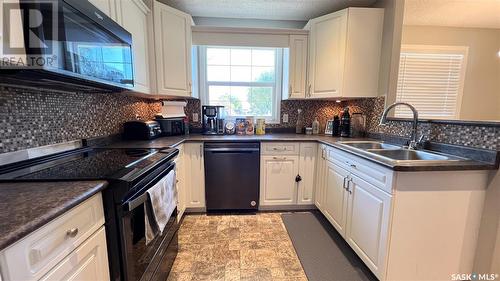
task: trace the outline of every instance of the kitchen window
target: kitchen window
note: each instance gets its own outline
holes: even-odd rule
[[[282,75],[282,62],[283,48],[232,47],[199,46],[199,84],[202,104],[213,105],[221,105],[225,107],[229,119],[244,116],[253,116],[257,118],[265,118],[268,123],[274,123],[279,122],[279,115],[281,95]]]
[[[406,102],[415,106],[419,113],[419,117],[429,119],[455,119],[459,116],[467,59],[468,48],[460,46],[438,46],[416,45],[403,45],[401,50],[396,98],[396,102]],[[405,118],[409,118],[413,115],[406,107],[397,107],[395,110],[395,117]]]

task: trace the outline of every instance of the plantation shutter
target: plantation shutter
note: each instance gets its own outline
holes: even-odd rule
[[[400,56],[400,61],[396,100],[398,102],[406,102],[415,106],[419,113],[419,117],[430,119],[456,119],[460,108],[461,91],[462,93],[465,65],[465,60],[467,49],[463,47],[458,48],[454,47],[447,50],[442,47],[435,50],[429,49],[427,45],[426,50],[420,47],[413,49],[403,47]],[[395,117],[408,118],[412,117],[411,111],[404,107],[395,107]]]

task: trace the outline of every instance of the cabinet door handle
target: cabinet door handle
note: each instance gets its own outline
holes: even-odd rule
[[[200,145],[200,158],[204,157],[203,156],[203,145]]]
[[[78,233],[78,228],[73,228],[69,230],[67,230],[66,235],[72,238],[76,237]]]
[[[347,177],[344,177],[343,182],[343,188],[347,190],[346,183]]]
[[[350,183],[352,182],[352,178],[348,178],[350,179],[347,181],[347,192],[348,190],[349,194],[352,194],[352,189],[350,187]]]
[[[308,96],[311,97],[311,84],[309,84],[308,89]]]
[[[295,180],[297,183],[301,181],[302,181],[302,179],[300,175],[297,175],[295,179]]]
[[[286,157],[280,157],[282,158],[278,157],[273,157],[273,160],[286,160]]]
[[[289,88],[289,94],[292,95],[293,91],[292,85],[290,83]]]
[[[345,161],[345,165],[346,164],[353,168],[356,168],[356,164],[350,163],[349,161]]]

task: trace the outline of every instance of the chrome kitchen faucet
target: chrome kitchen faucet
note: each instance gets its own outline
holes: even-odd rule
[[[380,121],[379,125],[385,125],[387,121],[387,116],[389,111],[393,108],[399,105],[404,105],[410,108],[413,113],[413,125],[411,137],[408,144],[408,148],[411,149],[417,149],[419,145],[423,142],[424,135],[422,135],[420,139],[417,141],[417,137],[418,119],[418,112],[415,107],[408,103],[402,102],[397,102],[388,106],[384,111]]]

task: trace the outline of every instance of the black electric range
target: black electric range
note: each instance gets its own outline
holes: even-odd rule
[[[164,232],[146,245],[144,235],[144,206],[147,202],[146,191],[167,176],[169,172],[175,169],[175,165],[173,161],[178,154],[178,150],[174,148],[155,149],[93,148],[78,149],[6,165],[0,167],[0,181],[56,181],[79,180],[107,180],[109,184],[102,194],[105,213],[105,223],[111,280],[166,280],[177,252],[177,235],[178,225],[176,219],[175,210]]]

